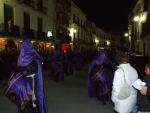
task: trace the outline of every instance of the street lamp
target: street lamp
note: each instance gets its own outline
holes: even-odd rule
[[[135,25],[137,26],[135,26],[137,30],[136,35],[137,33],[137,39],[140,40],[141,40],[142,28],[143,23],[145,23],[147,19],[147,12],[145,11],[143,12],[142,12],[135,16],[133,20],[134,20],[135,23],[136,21]],[[138,40],[136,46],[137,44],[137,50],[139,53],[139,46],[140,42]]]
[[[127,37],[130,35],[127,33],[125,33],[124,36]]]
[[[134,19],[135,22],[137,22],[141,19],[140,18],[139,16],[135,16]]]
[[[70,34],[69,34],[71,38],[71,43],[70,44],[72,47],[72,51],[74,48],[73,44],[74,40],[75,36],[74,38],[74,33],[77,33],[77,30],[74,28],[69,28]]]
[[[111,42],[108,40],[107,39],[106,43],[108,47],[110,46]]]
[[[95,39],[95,43],[98,44],[99,42],[99,40],[97,39]]]
[[[147,12],[144,12],[139,15],[136,15],[133,20],[136,22],[144,22],[142,23],[146,22],[147,16]]]
[[[77,32],[77,30],[75,30],[77,29],[71,28],[69,29],[70,33],[69,35],[72,37],[75,35],[73,34]]]
[[[48,31],[47,33],[47,37],[52,37],[52,31]]]

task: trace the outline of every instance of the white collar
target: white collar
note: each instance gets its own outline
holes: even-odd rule
[[[131,64],[127,63],[125,64],[121,64],[117,67],[122,67],[129,66]]]

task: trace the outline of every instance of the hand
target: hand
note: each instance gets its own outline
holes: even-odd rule
[[[148,87],[144,86],[142,86],[142,89],[140,91],[141,94],[145,96],[147,95]]]

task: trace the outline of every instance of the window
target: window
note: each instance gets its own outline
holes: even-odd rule
[[[37,6],[38,10],[42,10],[43,6],[43,0],[37,0]]]
[[[29,30],[30,28],[30,15],[28,13],[24,12],[24,28],[25,30]]]
[[[73,14],[73,21],[75,24],[76,20],[76,16],[77,15]]]
[[[14,15],[13,8],[11,6],[4,4],[4,16],[5,30],[7,32],[11,32],[13,24],[14,24]]]
[[[38,28],[37,29],[38,32],[42,32],[43,30],[43,19],[42,18],[38,18],[37,25]]]

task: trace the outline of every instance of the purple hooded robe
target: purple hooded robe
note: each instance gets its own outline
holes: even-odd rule
[[[88,96],[91,97],[101,96],[105,94],[108,91],[110,91],[112,86],[110,85],[112,85],[113,73],[113,69],[111,66],[109,69],[104,66],[105,64],[109,62],[108,56],[107,52],[104,52],[100,53],[97,59],[93,61],[89,68],[88,77]],[[98,84],[101,83],[101,87],[98,87],[97,83]],[[99,69],[94,69],[97,68]]]
[[[48,113],[48,111],[45,98],[44,91],[43,82],[42,71],[42,67],[39,54],[35,51],[30,40],[26,39],[24,39],[22,43],[20,54],[18,60],[18,66],[21,67],[26,67],[32,63],[34,61],[36,62],[38,70],[37,69],[37,73],[35,77],[36,85],[36,102],[37,108],[36,113]],[[22,104],[25,100],[28,94],[28,92],[32,91],[33,87],[29,82],[27,78],[25,77],[24,76],[25,71],[23,72],[18,73],[20,74],[15,75],[14,74],[8,83],[8,88],[6,92],[5,91],[6,95],[12,94],[10,93],[15,93],[18,97],[19,98],[19,102],[16,104]],[[22,113],[20,110],[19,113]]]

